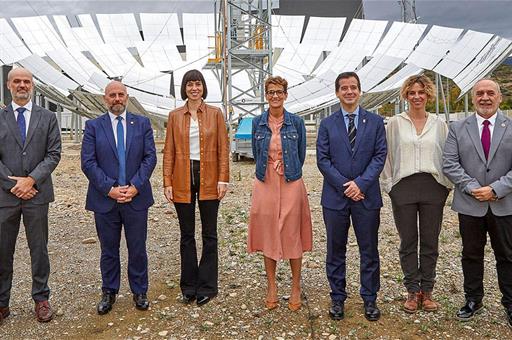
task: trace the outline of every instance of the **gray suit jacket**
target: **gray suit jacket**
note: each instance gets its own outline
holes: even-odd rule
[[[31,176],[35,181],[38,194],[29,201],[34,204],[46,204],[54,200],[54,195],[51,174],[58,164],[61,156],[61,138],[57,120],[55,114],[37,105],[33,104],[25,145],[22,145],[20,133],[11,104],[0,111],[0,207],[16,206],[23,201],[9,192],[16,182],[6,176]]]
[[[505,216],[512,215],[512,120],[498,111],[492,137],[488,161],[485,158],[480,138],[475,114],[462,120],[451,123],[449,129],[449,134],[445,145],[443,157],[443,170],[446,176],[454,183],[455,187],[452,209],[462,214],[480,217],[485,215],[490,207],[495,216]],[[471,190],[488,185],[493,188],[499,199],[493,202],[480,202],[471,196]]]

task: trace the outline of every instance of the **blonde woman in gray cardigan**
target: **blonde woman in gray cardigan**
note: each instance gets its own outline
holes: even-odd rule
[[[415,75],[407,79],[402,86],[400,93],[402,98],[408,102],[408,110],[391,118],[387,123],[386,132],[388,147],[388,153],[384,170],[381,175],[382,186],[391,198],[394,219],[400,238],[399,256],[404,276],[404,282],[408,295],[403,307],[406,312],[414,313],[420,308],[426,311],[436,311],[440,306],[433,300],[432,293],[435,281],[438,252],[438,241],[442,223],[443,209],[452,184],[442,173],[442,154],[448,131],[447,124],[436,115],[428,113],[425,108],[427,103],[435,98],[435,86],[426,75]]]

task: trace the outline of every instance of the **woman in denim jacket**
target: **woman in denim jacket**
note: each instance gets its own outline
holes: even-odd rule
[[[252,121],[252,146],[256,167],[252,198],[248,236],[248,252],[263,251],[268,286],[265,301],[268,309],[278,308],[278,294],[275,274],[277,261],[281,259],[289,259],[292,273],[292,285],[288,306],[290,310],[295,311],[301,307],[301,291],[300,282],[302,258],[303,251],[310,251],[312,247],[312,225],[307,193],[302,177],[302,167],[305,161],[306,141],[306,132],[304,122],[300,117],[285,110],[283,105],[287,97],[287,81],[280,77],[271,77],[265,81],[266,98],[270,108]]]

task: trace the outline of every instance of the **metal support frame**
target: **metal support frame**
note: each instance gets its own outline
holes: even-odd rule
[[[255,116],[262,113],[265,109],[264,82],[266,78],[272,74],[272,64],[271,19],[272,5],[271,0],[217,0],[215,4],[216,18],[216,57],[207,67],[215,69],[217,72],[222,71],[222,75],[216,75],[221,83],[224,109],[229,123],[233,123],[234,113],[237,112],[240,118],[247,115]],[[240,88],[233,83],[233,77],[243,71],[249,76],[250,84],[248,88]],[[234,94],[235,89],[238,93]]]

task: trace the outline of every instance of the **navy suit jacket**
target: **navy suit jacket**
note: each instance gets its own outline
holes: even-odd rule
[[[111,210],[117,202],[107,196],[112,187],[117,186],[118,170],[119,165],[116,145],[111,121],[108,112],[100,117],[86,121],[81,153],[81,162],[82,170],[88,179],[89,183],[86,201],[86,209],[100,213],[105,213]],[[135,211],[147,209],[154,203],[151,186],[149,180],[156,164],[156,154],[152,128],[149,118],[127,112],[126,119],[126,177],[129,183],[137,187],[138,193],[129,203]]]
[[[387,153],[387,147],[383,119],[377,115],[360,108],[354,152],[351,150],[346,125],[341,109],[322,120],[318,131],[317,144],[317,165],[324,178],[321,201],[322,207],[339,210],[345,209],[353,201],[344,195],[344,183],[354,180],[365,196],[361,202],[366,209],[377,209],[383,206],[379,183],[379,176],[384,166]]]

